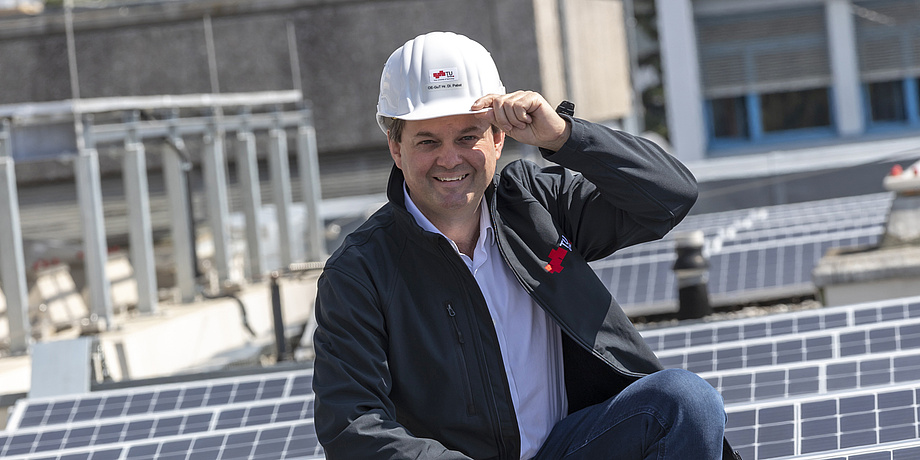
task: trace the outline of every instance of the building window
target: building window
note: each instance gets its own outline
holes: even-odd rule
[[[906,120],[906,116],[904,86],[904,80],[896,80],[894,81],[877,82],[868,84],[868,91],[871,119],[874,122],[900,122]]]
[[[771,93],[760,95],[763,132],[773,132],[830,126],[830,112],[827,88],[800,91]]]
[[[920,73],[920,0],[855,0],[852,5],[855,18],[855,31],[860,75],[863,85],[866,102],[864,107],[865,115],[870,127],[915,129],[920,126],[920,97],[918,93],[918,77]]]
[[[702,83],[708,121],[712,148],[731,147],[768,141],[781,141],[794,138],[832,135],[831,99],[829,88],[832,83],[824,6],[808,5],[801,7],[752,12],[724,14],[713,9],[701,12],[695,17]]]
[[[728,98],[717,99],[710,101],[711,113],[711,124],[713,128],[713,137],[718,138],[745,139],[749,137],[749,133],[747,121],[747,110],[745,98],[741,97],[732,97]]]
[[[920,78],[912,80],[911,85],[913,98],[911,100],[913,107],[917,107],[918,116],[920,116]]]

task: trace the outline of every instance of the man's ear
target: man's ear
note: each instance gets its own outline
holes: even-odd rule
[[[392,157],[397,168],[401,169],[401,161],[400,144],[389,137],[389,131],[387,134],[388,144],[389,150]]]
[[[500,158],[504,144],[506,133],[500,129],[498,130],[492,130],[493,136],[493,140],[495,147],[496,155],[496,159]]]

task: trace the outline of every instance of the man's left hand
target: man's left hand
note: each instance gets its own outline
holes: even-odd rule
[[[513,93],[501,95],[491,94],[481,97],[473,105],[470,110],[477,111],[491,106],[491,110],[475,115],[480,118],[485,119],[497,126],[508,135],[520,142],[549,150],[554,152],[560,149],[568,139],[571,133],[571,126],[566,120],[556,113],[553,107],[538,93],[530,91],[518,91]]]

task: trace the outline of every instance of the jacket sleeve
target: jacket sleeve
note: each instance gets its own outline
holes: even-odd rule
[[[317,435],[329,460],[380,459],[468,459],[464,455],[447,449],[435,440],[414,437],[406,428],[396,422],[396,410],[388,395],[392,382],[388,368],[386,347],[387,339],[384,318],[373,291],[348,273],[328,266],[319,280],[316,304],[317,328],[314,335],[315,362],[313,384],[315,396],[315,424]]]
[[[578,119],[569,118],[572,124],[571,137],[558,152],[541,151],[546,159],[581,174],[560,173],[553,181],[539,181],[549,187],[536,187],[534,192],[554,216],[558,225],[588,260],[596,260],[607,256],[620,248],[661,238],[684,218],[698,197],[697,183],[691,172],[674,157],[649,140]]]

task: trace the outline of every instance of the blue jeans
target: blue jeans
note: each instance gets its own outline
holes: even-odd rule
[[[642,378],[630,385],[619,394],[600,404],[585,408],[566,417],[555,426],[535,458],[539,460],[578,459],[594,460],[609,459],[672,459],[717,460],[721,459],[725,421],[726,417],[721,396],[710,384],[691,372],[680,369],[666,369]]]

